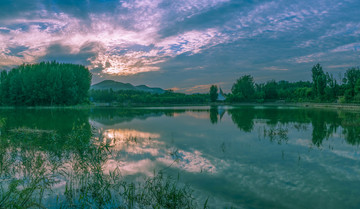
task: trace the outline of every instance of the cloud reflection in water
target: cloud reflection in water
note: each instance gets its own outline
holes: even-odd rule
[[[106,129],[101,133],[102,143],[106,143],[111,146],[115,158],[108,161],[105,167],[110,170],[119,167],[123,175],[132,175],[138,173],[142,173],[151,176],[153,172],[157,167],[158,165],[174,167],[188,172],[197,173],[203,172],[216,173],[216,167],[207,159],[203,155],[200,151],[194,150],[191,152],[179,149],[173,146],[170,147],[164,143],[166,142],[160,141],[161,135],[157,133],[144,132],[133,129]]]

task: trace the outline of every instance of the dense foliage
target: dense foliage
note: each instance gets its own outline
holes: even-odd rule
[[[255,84],[251,75],[245,75],[239,78],[232,86],[231,93],[227,95],[227,102],[252,102],[257,101],[257,102],[281,100],[296,102],[302,102],[306,101],[311,102],[348,102],[346,103],[360,102],[360,68],[352,68],[347,70],[343,79],[339,82],[334,78],[332,74],[326,73],[323,70],[320,64],[315,64],[312,69],[312,82],[306,81],[291,82],[287,81],[281,81],[277,82],[273,80],[265,83]]]
[[[315,64],[311,70],[312,76],[312,81],[303,81],[291,82],[282,80],[278,81],[272,80],[265,83],[255,83],[252,75],[245,75],[239,78],[233,85],[230,93],[226,95],[226,102],[230,103],[243,102],[285,101],[292,102],[344,102],[351,103],[360,102],[360,68],[354,68],[348,69],[344,75],[344,79],[337,81],[332,74],[325,72],[320,64]],[[168,91],[163,94],[155,94],[139,91],[134,91],[124,90],[120,91],[106,90],[90,90],[91,100],[95,102],[104,102],[109,103],[114,102],[121,105],[134,104],[199,104],[211,102],[216,102],[219,88],[215,85],[212,85],[208,94],[196,94],[190,95]]]
[[[216,85],[212,85],[210,88],[209,95],[210,93],[210,100],[211,102],[215,102],[217,99],[218,95],[217,91],[218,93],[218,87]]]
[[[244,75],[236,81],[237,82],[233,85],[231,90],[232,92],[233,97],[232,98],[233,101],[241,101],[250,99],[253,97],[255,90],[254,85],[254,81],[251,75]]]
[[[211,86],[208,94],[193,94],[191,95],[169,91],[162,93],[155,93],[133,90],[123,90],[113,91],[112,89],[100,90],[89,90],[91,82],[91,74],[85,66],[70,64],[63,64],[55,62],[41,62],[43,63],[28,65],[22,65],[9,71],[2,71],[0,74],[0,105],[7,106],[25,106],[48,105],[73,105],[88,102],[90,97],[90,101],[96,102],[115,103],[120,105],[143,104],[202,104],[216,101],[219,88],[215,85]],[[255,83],[252,75],[245,75],[239,78],[233,85],[230,93],[226,95],[226,102],[254,102],[275,101],[306,102],[337,102],[356,103],[360,102],[360,68],[352,68],[347,70],[343,79],[336,80],[331,73],[325,72],[320,64],[316,64],[311,68],[312,78],[312,82],[308,81],[289,82],[289,81],[278,81],[272,80],[265,83]]]
[[[0,75],[0,105],[21,106],[50,105],[73,105],[83,103],[88,101],[88,91],[90,87],[92,76],[88,69],[81,65],[69,64],[65,64],[54,62],[44,62],[37,64],[32,64],[22,65],[9,71],[2,71]]]
[[[167,91],[162,94],[155,94],[147,92],[142,91],[128,90],[124,90],[114,91],[112,89],[108,90],[90,90],[90,99],[95,102],[102,102],[109,103],[114,102],[120,105],[137,104],[200,104],[208,102],[209,94],[195,94],[189,95],[181,93],[175,93],[171,91]]]

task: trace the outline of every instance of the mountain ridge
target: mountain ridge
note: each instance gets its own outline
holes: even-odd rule
[[[117,81],[111,80],[105,80],[91,86],[91,89],[98,90],[102,90],[111,89],[115,91],[122,90],[127,90],[142,91],[146,92],[155,93],[161,94],[165,92],[165,90],[161,88],[155,87],[149,87],[145,85],[141,85],[135,86],[129,83],[125,83]]]

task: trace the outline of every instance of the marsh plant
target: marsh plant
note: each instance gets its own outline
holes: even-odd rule
[[[288,139],[288,129],[281,126],[277,127],[273,127],[268,129],[267,130],[264,126],[263,133],[264,138],[268,138],[271,142],[277,142],[278,144],[287,143]]]
[[[62,139],[68,144],[64,146],[60,154],[52,149],[46,149],[46,143],[59,141],[62,136],[50,131],[23,129],[16,129],[8,131],[0,138],[0,158],[1,162],[0,173],[0,208],[197,208],[197,204],[193,196],[192,188],[179,182],[179,178],[173,178],[162,171],[156,172],[150,177],[146,177],[136,181],[130,181],[122,175],[118,167],[110,170],[104,167],[112,155],[111,146],[105,143],[100,144],[86,138],[90,136],[89,129],[84,126],[74,127],[72,132]]]

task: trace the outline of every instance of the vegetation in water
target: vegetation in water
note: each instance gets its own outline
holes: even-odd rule
[[[73,127],[71,131],[65,134],[47,130],[24,128],[11,128],[6,124],[8,129],[0,138],[0,177],[1,181],[0,188],[0,208],[197,208],[197,202],[193,196],[191,187],[183,184],[162,172],[154,173],[153,177],[148,177],[137,183],[130,181],[121,175],[119,168],[109,170],[105,166],[110,157],[113,153],[110,144],[97,143],[102,140],[89,139],[91,132],[88,128],[88,124]],[[60,153],[52,149],[48,149],[46,144],[63,141],[70,146],[62,147]]]
[[[220,123],[223,114],[227,114],[238,128],[243,132],[252,132],[257,127],[265,127],[258,131],[264,139],[274,143],[285,144],[291,140],[288,135],[291,129],[306,130],[311,134],[311,146],[317,146],[321,148],[326,140],[334,134],[341,133],[347,143],[353,145],[360,144],[359,114],[342,111],[333,111],[302,109],[279,109],[269,108],[257,109],[251,106],[223,110],[219,107],[214,106],[210,109],[199,109],[195,110],[187,109],[178,110],[166,109],[143,109],[135,108],[79,110],[0,110],[0,188],[0,208],[150,208],[197,208],[212,205],[212,198],[208,201],[195,196],[191,187],[181,182],[178,178],[167,175],[168,168],[149,177],[137,176],[131,177],[122,175],[118,167],[107,167],[107,162],[122,153],[114,150],[108,141],[94,138],[89,120],[111,126],[123,122],[128,122],[134,119],[163,116],[172,117],[177,114],[195,113],[208,114],[209,123]],[[124,143],[133,144],[140,143],[144,141],[152,143],[152,139],[144,139],[129,134]],[[166,154],[175,161],[181,161],[182,153],[176,147]],[[227,142],[220,145],[220,151],[224,153],[231,149]]]
[[[287,134],[289,125],[300,131],[310,128],[312,129],[312,144],[318,147],[322,145],[323,141],[327,139],[334,134],[340,129],[346,142],[353,145],[360,145],[360,117],[359,113],[341,112],[321,110],[307,109],[255,109],[252,107],[247,107],[241,110],[237,109],[229,109],[228,112],[230,115],[233,122],[237,125],[239,129],[245,132],[249,132],[254,131],[256,120],[266,119],[266,124],[271,128],[265,128],[261,130],[263,138],[280,143],[287,143],[288,139]],[[216,113],[212,115],[210,109],[210,121],[213,122],[217,117]]]
[[[266,129],[264,126],[263,132],[264,138],[270,138],[268,139],[272,142],[277,142],[278,144],[287,143],[288,139],[288,129],[280,126],[281,127],[277,127]]]

